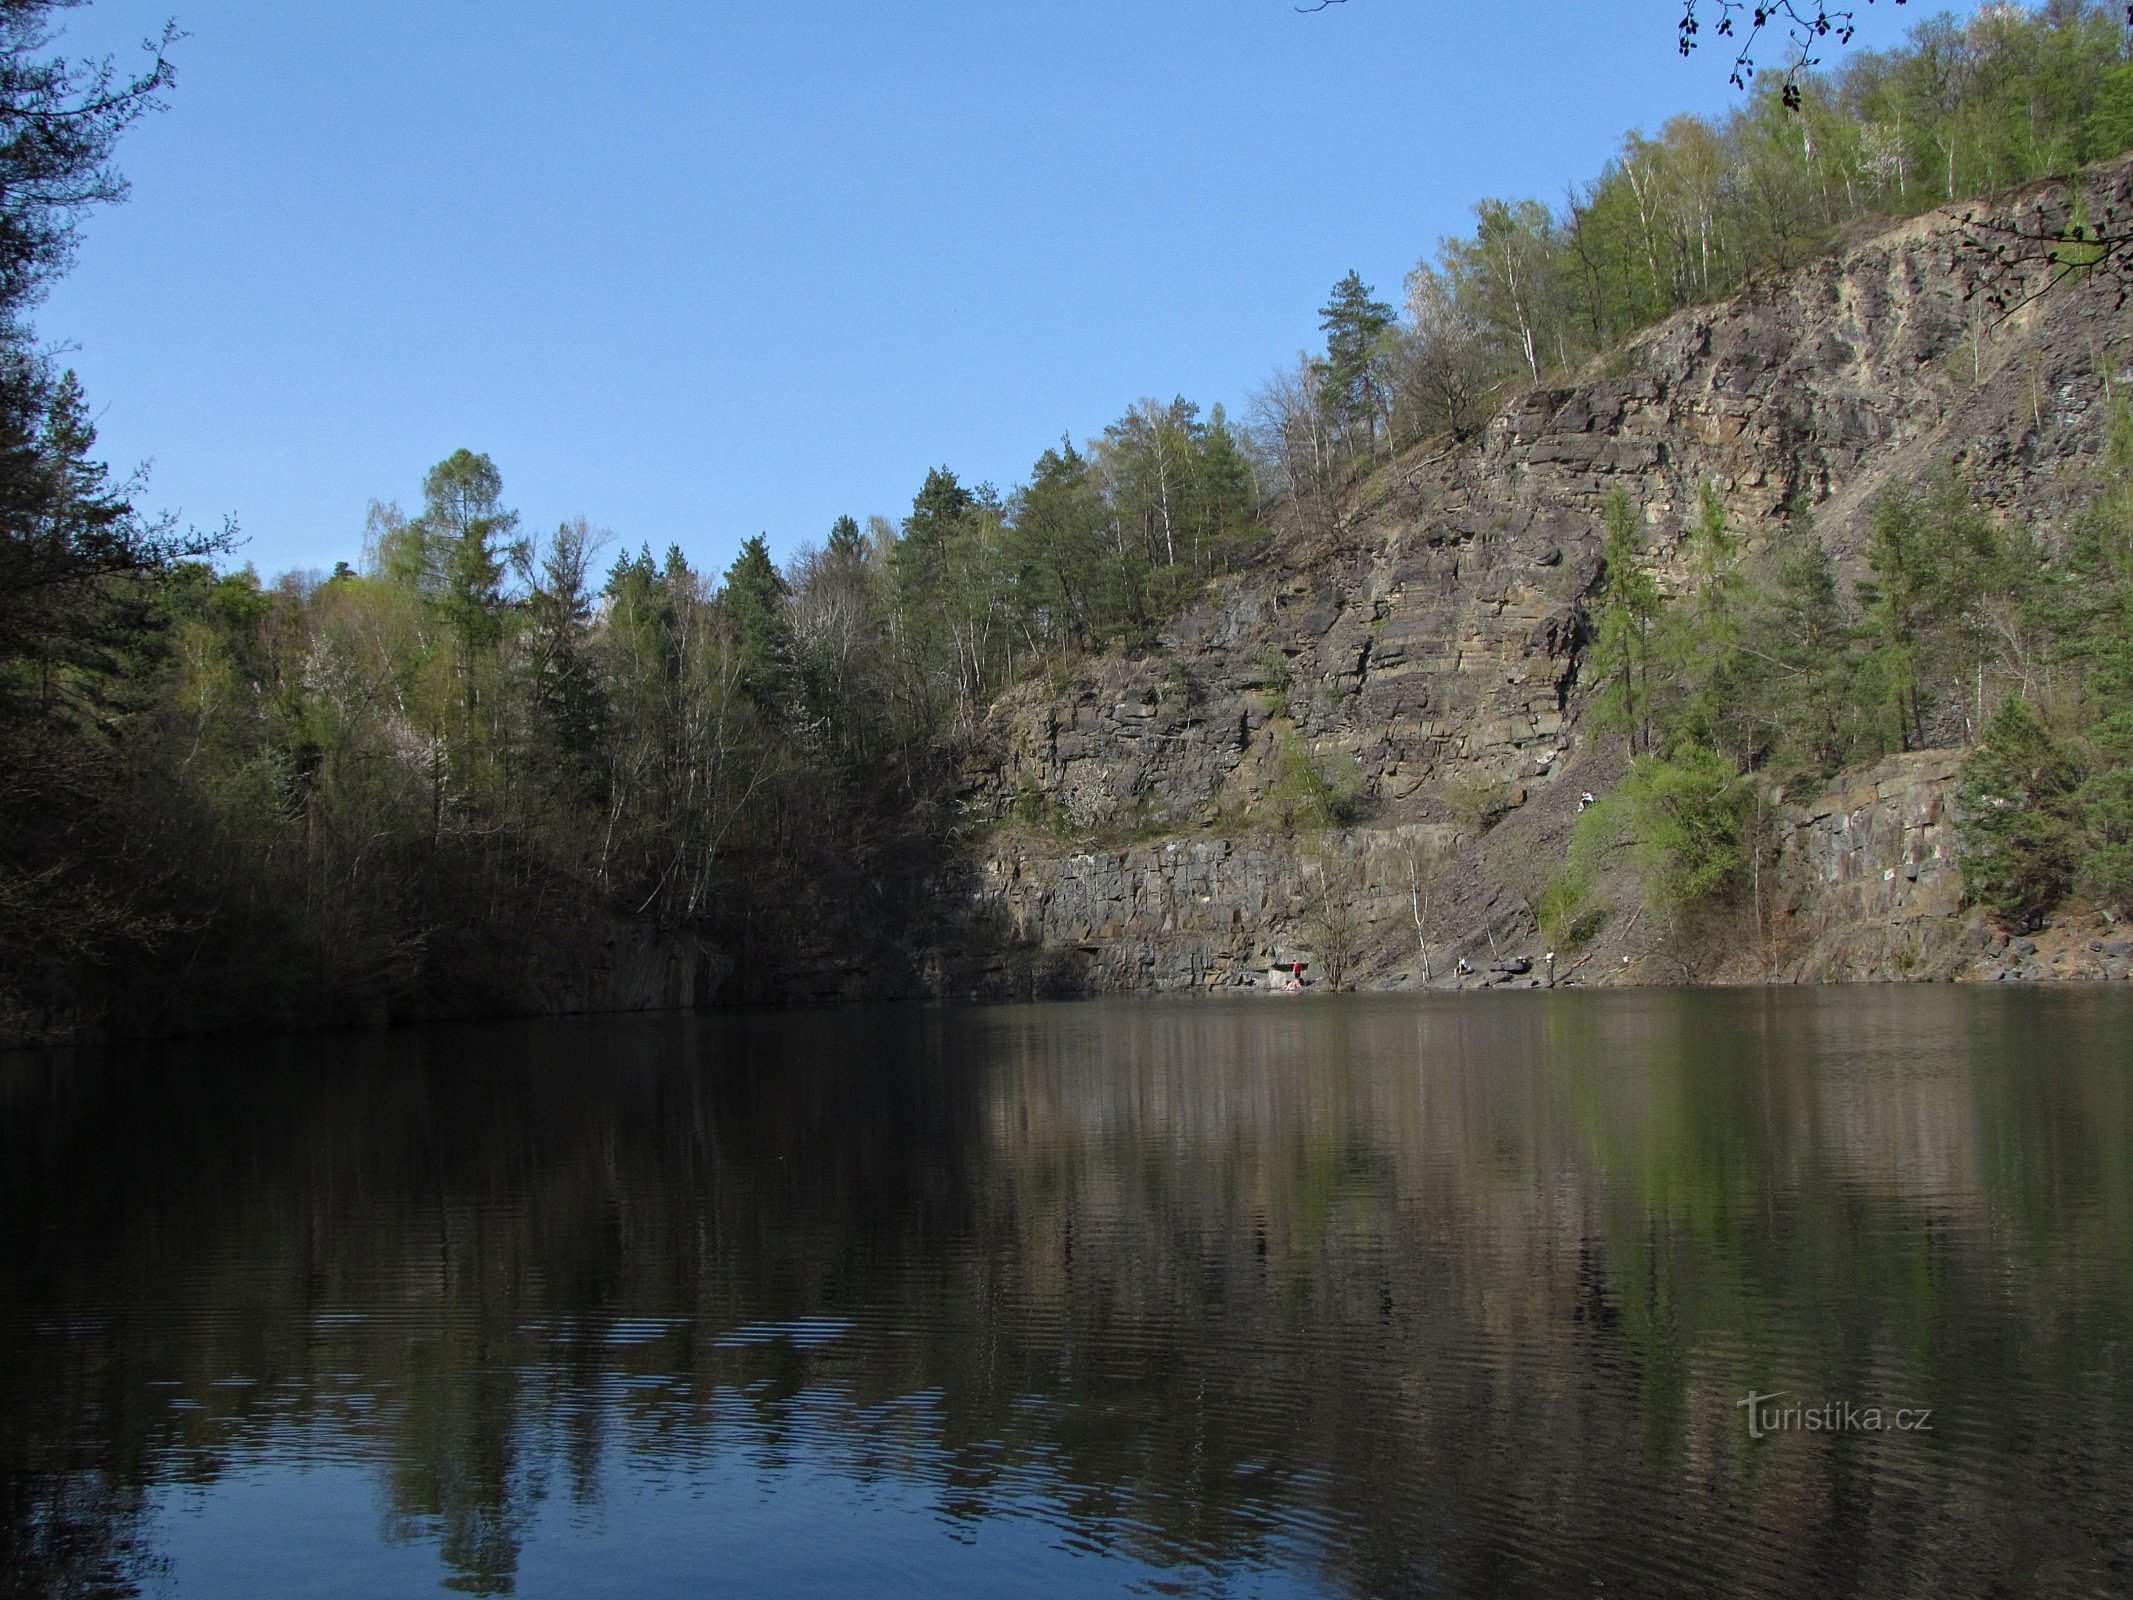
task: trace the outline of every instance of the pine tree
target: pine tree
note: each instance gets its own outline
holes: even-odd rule
[[[1107,536],[1108,516],[1088,461],[1064,437],[1058,449],[1045,451],[1033,468],[1030,483],[1017,495],[1010,524],[1010,546],[1032,628],[1044,639],[1072,648],[1086,643],[1094,633],[1118,618],[1118,572]]]
[[[1375,443],[1388,392],[1383,377],[1386,337],[1395,323],[1393,307],[1372,297],[1373,292],[1352,269],[1336,284],[1329,302],[1319,310],[1328,348],[1321,367],[1320,390],[1322,401],[1344,430],[1363,429],[1369,442]]]
[[[1662,664],[1661,688],[1653,706],[1663,748],[1685,738],[1721,751],[1738,764],[1751,759],[1753,741],[1744,724],[1743,686],[1739,680],[1743,587],[1738,565],[1738,542],[1728,524],[1724,504],[1714,485],[1707,482],[1699,490],[1698,509],[1688,539],[1694,587],[1684,601],[1664,611],[1652,651]]]
[[[544,742],[554,756],[564,788],[589,795],[597,783],[599,751],[607,720],[606,700],[591,658],[592,610],[589,568],[595,540],[584,519],[560,525],[544,551],[522,556],[530,591],[526,604],[526,635],[530,662],[532,698]]]
[[[1972,897],[2013,927],[2030,926],[2055,905],[2073,883],[2076,866],[2075,795],[2081,780],[2080,764],[2023,700],[2010,697],[1995,713],[1976,752],[1965,765],[1961,801],[1964,876]]]
[[[950,547],[968,531],[968,521],[976,501],[948,467],[930,469],[902,527],[892,560],[900,596],[906,607],[916,613],[937,605],[948,580]]]
[[[1835,573],[1826,547],[1804,517],[1789,521],[1764,566],[1765,573],[1745,624],[1743,653],[1756,669],[1749,677],[1748,707],[1756,742],[1768,750],[1767,763],[1780,780],[1789,781],[1797,775],[1826,776],[1849,760],[1863,735],[1858,709],[1852,636],[1843,614]]]
[[[720,602],[734,630],[739,659],[739,681],[742,691],[764,711],[774,711],[784,703],[790,689],[793,654],[791,636],[785,613],[786,587],[770,555],[763,534],[748,538],[726,573]]]
[[[501,506],[502,477],[490,457],[461,448],[431,469],[424,481],[425,510],[419,521],[425,573],[446,619],[469,652],[494,643],[501,637],[502,579],[512,553],[511,538],[517,527],[517,513]]]
[[[1617,488],[1605,507],[1604,576],[1599,598],[1597,657],[1606,676],[1598,694],[1596,710],[1601,725],[1624,730],[1631,756],[1653,751],[1653,712],[1650,685],[1651,633],[1661,609],[1662,595],[1645,561],[1636,509],[1625,491]]]
[[[866,543],[858,522],[851,515],[840,515],[833,523],[826,545],[826,553],[834,560],[841,563],[855,565],[863,561],[866,553]]]

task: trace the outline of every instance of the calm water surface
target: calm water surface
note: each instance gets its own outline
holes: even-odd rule
[[[575,1022],[0,1060],[0,1591],[220,1596],[469,1594],[1982,1595],[2133,1594],[2133,995],[1935,990],[1582,994],[1063,1006]]]

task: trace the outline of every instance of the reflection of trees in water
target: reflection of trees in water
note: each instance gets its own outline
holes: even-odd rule
[[[2127,1400],[2128,1090],[2106,1072],[2023,1073],[2038,1023],[1957,998],[1822,1001],[1654,995],[1455,1005],[1109,1006],[552,1026],[203,1051],[166,1069],[56,1068],[6,1084],[4,1214],[36,1221],[0,1233],[0,1475],[8,1495],[0,1565],[25,1592],[64,1592],[141,1561],[143,1491],[292,1437],[350,1441],[380,1463],[394,1536],[435,1540],[458,1588],[505,1593],[538,1496],[596,1502],[609,1464],[680,1469],[722,1457],[925,1484],[950,1519],[1038,1505],[1074,1536],[1172,1566],[1324,1558],[1338,1581],[1368,1591],[1533,1592],[1602,1580],[1643,1592],[1745,1592],[1842,1573],[1965,1591],[2061,1552],[2096,1559],[2106,1485],[2124,1480],[2126,1447],[2079,1412]],[[1734,1402],[1750,1383],[1942,1407],[1951,1429],[1927,1446],[1878,1440],[1748,1447]],[[2110,1019],[2061,1009],[2067,1060]],[[2020,1436],[1980,1414],[1980,1395],[2026,1408]],[[87,1307],[103,1320],[65,1336],[42,1331]]]
[[[146,1496],[141,1484],[116,1482],[104,1469],[69,1458],[71,1452],[33,1450],[29,1463],[8,1462],[0,1493],[0,1593],[48,1596],[135,1593],[137,1584],[160,1574],[167,1566],[143,1535]],[[10,1415],[8,1430],[34,1431],[44,1419],[18,1412]]]

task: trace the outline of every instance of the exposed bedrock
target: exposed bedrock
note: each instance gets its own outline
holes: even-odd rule
[[[1456,858],[1425,921],[1434,979],[1467,960],[1466,981],[1540,981],[1545,968],[1499,973],[1499,962],[1540,957],[1530,902],[1565,846],[1579,793],[1611,784],[1621,760],[1584,717],[1586,602],[1598,575],[1602,508],[1618,487],[1641,509],[1666,582],[1685,583],[1680,555],[1701,484],[1714,484],[1750,548],[1773,537],[1791,511],[1807,511],[1847,575],[1855,575],[1875,497],[1958,465],[1997,513],[2049,531],[2065,526],[2092,481],[2110,399],[2129,371],[2126,316],[2107,286],[2066,285],[1997,325],[1965,292],[1975,258],[1956,219],[1931,215],[1897,226],[1726,303],[1675,315],[1578,383],[1521,394],[1468,443],[1442,441],[1376,473],[1341,526],[1286,540],[1254,569],[1221,581],[1148,650],[1085,660],[1066,682],[1028,683],[998,704],[966,801],[989,830],[968,873],[944,883],[967,939],[930,957],[942,990],[1222,988],[1264,979],[1268,961],[1325,942],[1328,857],[1344,888],[1354,980],[1379,985],[1422,981],[1413,862],[1435,844]],[[1950,800],[1960,753],[1928,752],[1839,780],[1832,809],[1786,808],[1783,876],[1763,888],[1761,933],[1730,953],[1723,938],[1692,969],[1658,956],[1658,928],[1625,908],[1579,980],[1767,976],[1802,980],[1956,974],[1985,958],[1962,908]],[[1299,781],[1347,798],[1358,821],[1337,846],[1291,827]],[[2099,179],[2126,203],[2127,168]]]

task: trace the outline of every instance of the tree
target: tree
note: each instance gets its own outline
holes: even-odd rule
[[[1741,654],[1752,667],[1745,675],[1745,713],[1766,769],[1782,782],[1798,776],[1823,777],[1843,766],[1870,736],[1858,712],[1853,636],[1842,610],[1834,568],[1826,546],[1803,517],[1790,519],[1762,564],[1756,589],[1748,605]]]
[[[140,591],[128,581],[163,569],[176,558],[204,553],[195,541],[171,539],[163,528],[145,528],[124,494],[111,486],[107,467],[89,456],[96,440],[79,383],[70,371],[46,388],[38,379],[13,394],[0,376],[0,697],[22,695],[49,712],[70,686],[86,689],[100,668],[109,668],[112,648],[145,625]],[[5,407],[6,398],[39,403],[28,417]]]
[[[1214,404],[1204,425],[1194,428],[1189,471],[1187,518],[1194,567],[1201,573],[1224,570],[1257,535],[1258,489],[1251,463],[1221,404]]]
[[[768,552],[766,540],[760,533],[746,541],[727,571],[721,597],[727,616],[735,628],[740,689],[768,713],[780,709],[789,691],[793,651],[791,634],[785,614],[786,587]]]
[[[1688,539],[1692,590],[1661,614],[1650,650],[1663,667],[1652,707],[1662,746],[1686,738],[1724,751],[1742,763],[1753,755],[1753,735],[1745,725],[1744,688],[1739,679],[1744,581],[1738,567],[1738,540],[1729,527],[1724,504],[1713,484],[1706,482],[1699,488],[1698,509]]]
[[[601,541],[585,518],[562,523],[545,545],[531,539],[514,551],[514,560],[527,590],[526,613],[532,700],[544,742],[563,769],[565,781],[588,792],[597,782],[598,756],[607,721],[607,704],[591,655],[593,604],[590,566]]]
[[[0,312],[13,343],[22,340],[21,314],[72,261],[81,219],[91,207],[123,199],[127,184],[110,162],[119,137],[139,118],[163,107],[162,95],[176,80],[167,52],[179,36],[173,24],[149,47],[148,69],[129,79],[118,74],[112,62],[74,62],[42,54],[52,41],[51,14],[79,6],[84,0],[0,0]]]
[[[1720,753],[1686,742],[1666,756],[1640,756],[1632,761],[1629,775],[1615,791],[1579,816],[1572,842],[1566,881],[1582,885],[1599,879],[1612,852],[1626,849],[1638,868],[1648,905],[1669,915],[1691,912],[1728,898],[1737,888],[1755,842],[1747,820],[1752,797],[1738,770]]]
[[[952,711],[959,731],[974,729],[979,711],[1011,668],[1019,641],[1012,555],[1006,533],[1007,511],[990,485],[966,488],[948,468],[930,470],[889,553],[894,592],[892,620],[904,694],[912,724],[931,727],[943,709]]]
[[[2073,882],[2076,865],[2074,798],[2082,776],[2077,763],[2024,700],[2009,698],[1994,715],[1976,752],[1966,764],[1960,793],[1964,876],[1971,896],[2012,927],[2031,927],[2059,901]]]
[[[1131,537],[1130,568],[1137,576],[1157,567],[1176,567],[1190,486],[1189,462],[1197,429],[1197,408],[1180,397],[1167,404],[1145,398],[1107,428],[1095,452],[1122,557],[1128,557],[1127,540]]]
[[[1921,631],[1928,618],[1937,573],[1929,557],[1921,512],[1915,498],[1899,491],[1878,504],[1873,518],[1868,560],[1875,577],[1858,587],[1873,648],[1868,662],[1891,714],[1890,730],[1898,747],[1907,750],[1924,742],[1924,724],[1920,701],[1918,652]]]
[[[1384,418],[1389,389],[1384,377],[1386,336],[1395,323],[1393,307],[1372,297],[1373,292],[1352,269],[1336,285],[1327,304],[1320,309],[1320,327],[1326,336],[1326,352],[1321,371],[1321,392],[1325,406],[1344,430],[1363,429],[1368,443],[1374,444]]]
[[[148,876],[129,860],[111,806],[126,777],[114,700],[130,657],[149,648],[160,619],[152,584],[177,561],[228,548],[233,530],[202,536],[136,513],[130,484],[116,484],[92,454],[95,436],[79,383],[38,348],[27,312],[72,259],[81,220],[92,207],[122,199],[126,185],[110,162],[119,137],[171,86],[170,28],[150,48],[147,70],[126,79],[108,63],[80,63],[49,55],[50,19],[66,0],[0,0],[0,1014],[62,999],[68,972],[88,969],[118,945],[152,939],[162,924],[144,902]]]
[[[1420,432],[1446,431],[1463,440],[1478,428],[1496,374],[1489,359],[1485,336],[1468,306],[1461,304],[1456,277],[1426,262],[1418,265],[1407,279],[1407,330],[1396,349],[1395,392],[1411,412]]]
[[[1559,282],[1559,252],[1554,219],[1547,208],[1534,200],[1511,202],[1491,198],[1476,205],[1476,228],[1471,241],[1447,240],[1442,252],[1447,269],[1454,273],[1469,298],[1470,313],[1502,346],[1516,353],[1532,382],[1539,382],[1543,352],[1561,360],[1566,351],[1546,349],[1556,328]]]
[[[171,27],[150,48],[149,68],[131,79],[118,76],[111,62],[72,62],[48,55],[51,13],[70,8],[75,0],[0,0],[0,674],[10,660],[43,653],[105,630],[112,582],[161,571],[173,562],[229,548],[234,530],[205,535],[178,531],[171,521],[142,519],[102,464],[90,459],[94,438],[81,388],[72,371],[57,372],[35,342],[26,313],[72,261],[81,220],[93,206],[122,200],[127,186],[110,161],[120,135],[140,117],[159,108],[175,74],[166,52],[177,36]]]
[[[788,567],[789,596],[786,608],[793,649],[811,717],[825,730],[828,747],[847,763],[861,762],[889,738],[889,716],[884,697],[884,585],[875,547],[852,516],[838,517],[820,554],[803,550]]]
[[[1367,874],[1346,832],[1330,828],[1321,832],[1294,857],[1306,904],[1300,928],[1310,938],[1329,992],[1339,992],[1346,988],[1366,931],[1362,898]]]
[[[1429,948],[1429,933],[1434,921],[1442,881],[1451,864],[1450,853],[1440,841],[1407,839],[1400,847],[1400,857],[1410,891],[1410,911],[1425,983],[1433,979]]]
[[[1028,624],[1037,637],[1073,648],[1083,644],[1116,616],[1116,567],[1107,537],[1109,517],[1089,462],[1063,437],[1058,448],[1046,450],[1034,465],[1030,481],[1013,503],[1010,540],[1029,615]]]
[[[2071,598],[2062,626],[2067,653],[2079,674],[2090,770],[2075,800],[2084,838],[2078,885],[2105,907],[2133,912],[2133,407],[2121,402],[2111,426],[2102,491],[2079,523],[2068,558]]]
[[[1094,483],[1106,505],[1120,564],[1114,579],[1127,594],[1134,621],[1144,624],[1174,609],[1195,578],[1221,564],[1234,540],[1253,517],[1250,470],[1219,409],[1209,421],[1202,421],[1197,405],[1179,396],[1166,403],[1145,399],[1107,428],[1091,453]]]
[[[1636,510],[1625,491],[1618,487],[1608,501],[1604,514],[1603,581],[1599,593],[1596,654],[1605,676],[1597,696],[1597,718],[1601,725],[1624,730],[1631,756],[1653,750],[1653,711],[1650,686],[1651,634],[1662,608],[1662,594],[1646,563]]]
[[[854,563],[863,560],[866,546],[858,521],[849,515],[840,515],[833,524],[826,545],[826,552],[832,559],[841,563]]]
[[[502,477],[489,456],[460,449],[431,469],[424,481],[425,510],[418,524],[424,555],[424,576],[447,621],[469,649],[494,642],[500,635],[499,615],[503,602],[502,579],[512,556],[511,537],[517,528],[518,514],[501,506]]]
[[[901,587],[911,600],[922,604],[932,597],[946,580],[948,547],[964,529],[964,523],[975,507],[975,499],[949,468],[930,468],[903,524],[893,563]]]
[[[1313,359],[1301,352],[1291,366],[1278,372],[1252,395],[1250,417],[1252,441],[1261,462],[1266,466],[1272,490],[1297,512],[1313,533],[1329,533],[1338,522],[1336,429],[1326,406]]]
[[[1871,649],[1866,665],[1891,717],[1889,728],[1899,749],[1927,743],[1931,711],[1951,700],[1960,705],[1973,678],[1982,700],[1982,674],[1995,630],[1986,613],[1989,602],[2009,584],[2017,564],[1994,525],[1973,506],[1968,484],[1949,473],[1921,493],[1902,488],[1881,498],[1873,513],[1868,558],[1875,577],[1858,585]],[[1966,717],[1965,727],[1973,732],[1977,723]]]

